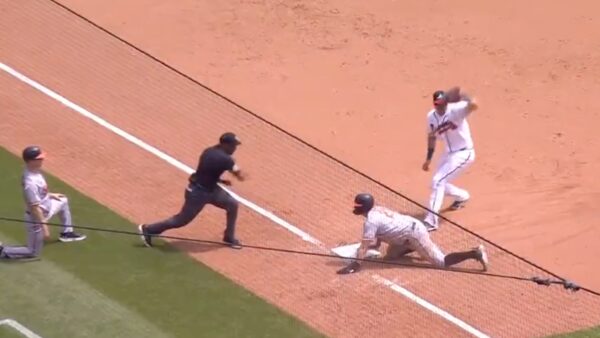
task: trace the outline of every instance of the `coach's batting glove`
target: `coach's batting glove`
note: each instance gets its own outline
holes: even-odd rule
[[[349,274],[357,272],[360,270],[360,265],[358,261],[354,261],[347,266],[337,271],[337,274]]]

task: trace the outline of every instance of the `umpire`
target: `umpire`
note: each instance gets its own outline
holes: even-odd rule
[[[142,224],[138,226],[143,242],[148,247],[152,247],[152,235],[158,235],[169,229],[183,227],[192,221],[200,212],[206,204],[211,204],[226,211],[227,224],[223,239],[229,246],[235,249],[242,249],[241,243],[235,237],[235,229],[239,203],[217,184],[231,185],[231,181],[219,178],[227,170],[240,181],[244,181],[244,176],[232,157],[237,148],[241,143],[234,133],[227,132],[220,137],[219,144],[209,147],[202,152],[196,172],[189,177],[189,183],[185,191],[185,201],[179,213],[163,221],[150,224]]]

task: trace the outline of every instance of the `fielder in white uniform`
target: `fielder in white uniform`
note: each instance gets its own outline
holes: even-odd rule
[[[432,241],[429,233],[424,224],[416,218],[402,214],[381,206],[376,206],[372,195],[366,193],[356,194],[353,214],[365,216],[362,241],[357,253],[357,259],[363,259],[367,250],[378,248],[382,242],[388,243],[388,249],[384,259],[396,259],[411,251],[416,251],[424,259],[439,267],[446,268],[469,259],[477,260],[481,263],[484,271],[488,269],[488,258],[483,244],[468,251],[446,254]],[[337,274],[347,274],[359,271],[360,265],[358,261],[354,261],[347,266],[339,270]]]
[[[26,206],[25,216],[27,233],[27,246],[3,246],[0,242],[0,258],[16,259],[21,258],[31,258],[38,257],[41,253],[45,238],[50,237],[50,232],[46,223],[54,216],[58,214],[60,220],[64,227],[59,237],[60,242],[67,242],[84,240],[86,236],[74,232],[72,226],[71,214],[67,197],[61,194],[48,192],[48,187],[41,170],[45,154],[38,146],[28,146],[23,152],[23,159],[26,165],[22,178],[22,182],[23,194]]]
[[[475,102],[466,95],[460,93],[460,88],[456,87],[446,92],[437,90],[433,95],[434,108],[427,114],[428,151],[426,160],[422,169],[428,172],[435,147],[436,141],[441,138],[446,143],[446,148],[440,159],[436,172],[433,176],[429,204],[429,209],[435,213],[429,212],[424,220],[425,224],[429,231],[436,230],[438,226],[438,213],[442,206],[445,194],[455,198],[449,209],[456,210],[463,207],[470,197],[469,192],[450,183],[474,162],[475,154],[471,133],[467,118],[469,114],[478,108]]]

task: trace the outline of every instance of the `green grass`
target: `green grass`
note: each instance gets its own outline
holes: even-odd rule
[[[552,336],[551,338],[596,338],[600,337],[600,327],[596,327],[591,329],[574,332],[561,335]]]
[[[23,338],[23,335],[13,328],[7,325],[4,325],[0,326],[0,337],[3,338]]]
[[[175,249],[149,249],[141,247],[137,236],[128,236],[97,232],[83,231],[89,236],[86,241],[66,244],[55,242],[45,244],[41,260],[24,263],[0,262],[0,319],[11,317],[43,337],[248,337],[322,337],[303,323],[262,300],[214,271]],[[92,225],[104,228],[134,231],[134,225],[50,175],[46,174],[51,191],[65,193],[69,197],[75,224]],[[0,216],[22,219],[23,203],[20,187],[21,161],[0,147]],[[0,241],[18,244],[26,241],[23,223],[0,222]],[[14,331],[0,326],[0,337],[13,337]],[[60,229],[51,228],[54,239]]]
[[[142,248],[137,237],[97,232],[85,231],[89,238],[83,242],[63,244],[56,242],[46,243],[41,260],[30,262],[0,262],[0,319],[13,318],[44,338],[59,337],[154,337],[323,337],[303,323],[274,307],[207,267],[169,246],[162,250]],[[94,225],[102,228],[134,231],[135,226],[110,210],[78,192],[53,176],[45,174],[51,190],[68,194],[75,224]],[[21,164],[20,160],[0,147],[0,217],[23,218],[23,204],[20,188]],[[0,221],[0,242],[17,244],[26,242],[23,224]],[[592,329],[554,336],[556,338],[581,338],[600,337],[600,327]],[[17,331],[3,324],[0,328],[0,338],[22,337]],[[60,229],[51,227],[54,239]]]

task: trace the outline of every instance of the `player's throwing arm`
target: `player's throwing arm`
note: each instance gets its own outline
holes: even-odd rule
[[[433,212],[428,212],[424,222],[429,231],[436,230],[439,226],[438,214],[442,206],[445,194],[455,198],[449,209],[455,210],[463,207],[470,197],[469,192],[450,183],[475,161],[475,151],[467,117],[478,108],[477,103],[467,95],[460,92],[459,86],[446,91],[437,90],[433,95],[433,109],[427,113],[427,131],[428,139],[426,160],[421,168],[425,171],[429,170],[435,147],[436,141],[441,138],[445,144],[445,150],[441,156],[431,183],[431,193],[429,201],[429,209]]]

